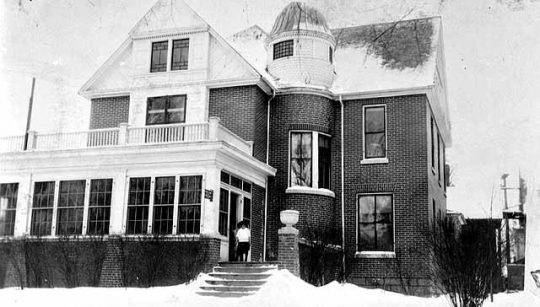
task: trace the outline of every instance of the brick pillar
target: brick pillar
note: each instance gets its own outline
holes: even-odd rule
[[[278,261],[281,262],[281,268],[286,269],[296,276],[300,276],[299,253],[299,246],[298,241],[299,233],[298,229],[291,226],[283,227],[278,230]]]
[[[100,276],[99,287],[121,287],[125,286],[123,280],[122,272],[124,263],[123,262],[123,254],[121,238],[117,237],[109,237],[106,244],[106,256],[103,263]]]
[[[23,244],[24,242],[15,240],[4,244],[11,244],[10,248],[9,253],[6,258],[7,262],[7,266],[6,273],[4,281],[4,287],[19,287],[23,288],[27,286],[26,279],[26,262]]]

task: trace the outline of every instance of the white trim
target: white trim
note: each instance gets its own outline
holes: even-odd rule
[[[356,100],[374,98],[392,97],[401,96],[417,95],[422,94],[428,95],[434,87],[434,85],[428,85],[424,86],[406,88],[384,89],[370,91],[356,92],[333,92],[334,98],[335,100],[341,95],[343,100]]]
[[[372,164],[388,164],[389,162],[387,157],[383,157],[385,158],[365,158],[359,162],[363,165]]]
[[[356,241],[356,245],[355,247],[356,251],[355,258],[358,253],[362,254],[378,254],[376,255],[384,254],[393,253],[395,257],[396,244],[396,240],[395,235],[396,237],[395,204],[395,194],[392,192],[368,192],[364,193],[356,193],[356,218],[355,225],[356,231],[355,235]],[[392,220],[393,242],[393,251],[389,252],[390,251],[359,251],[359,216],[360,212],[359,203],[359,198],[362,196],[369,196],[374,194],[374,196],[381,195],[392,195]],[[363,258],[381,258],[379,257],[360,257]],[[384,257],[387,258],[392,258],[390,257]]]
[[[286,194],[305,194],[320,195],[335,198],[335,193],[332,191],[327,189],[321,188],[304,187],[300,186],[293,186],[295,187],[290,187],[286,189]]]
[[[283,87],[278,89],[277,95],[298,94],[302,94],[319,96],[333,100],[336,100],[336,96],[332,94],[329,90],[326,89],[321,87],[305,86],[300,87],[290,86],[286,86],[288,87]]]
[[[361,164],[369,164],[384,163],[388,163],[388,129],[387,125],[388,121],[387,110],[387,104],[369,104],[362,106],[362,157]],[[384,130],[385,138],[385,157],[366,158],[366,150],[365,146],[366,142],[366,130],[365,132],[366,124],[365,126],[366,110],[368,108],[375,108],[378,107],[384,107],[384,111],[385,131]],[[368,162],[371,160],[372,162]]]
[[[145,39],[158,40],[175,38],[183,36],[187,36],[195,34],[207,32],[209,28],[208,24],[207,26],[198,26],[183,28],[180,31],[178,28],[174,29],[157,30],[135,34],[131,32],[127,35],[134,40],[141,40]]]
[[[396,253],[394,252],[381,252],[377,251],[375,252],[369,251],[365,251],[359,252],[358,250],[355,254],[355,258],[396,258]]]

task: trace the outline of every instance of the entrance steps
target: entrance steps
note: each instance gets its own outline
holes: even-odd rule
[[[275,262],[221,262],[218,266],[214,267],[213,271],[200,287],[201,290],[197,292],[199,295],[219,297],[241,297],[255,294],[271,275],[278,270],[279,263]]]

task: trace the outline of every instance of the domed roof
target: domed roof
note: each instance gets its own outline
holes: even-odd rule
[[[307,30],[321,32],[330,35],[332,35],[323,15],[316,9],[307,5],[307,4],[299,2],[292,2],[283,9],[281,13],[277,17],[270,35],[271,36],[285,32],[299,30]]]

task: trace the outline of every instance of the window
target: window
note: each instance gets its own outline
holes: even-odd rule
[[[113,179],[98,179],[96,180],[91,180],[88,220],[87,227],[87,234],[96,235],[109,234],[110,213],[111,205],[112,187]]]
[[[60,186],[59,201],[57,211],[57,222],[56,233],[59,235],[67,235],[82,234],[84,204],[86,180],[74,180],[72,181],[61,181]]]
[[[48,182],[36,182],[34,188],[34,193],[32,209],[31,230],[29,234],[39,236],[52,234],[52,224],[55,189],[55,181],[50,181]]]
[[[394,251],[393,228],[393,196],[390,194],[377,194],[373,195],[360,195],[358,198],[358,209],[359,213],[358,220],[358,247],[359,251]]]
[[[201,206],[202,184],[202,176],[191,176],[187,177],[180,177],[179,211],[179,217],[178,219],[179,227],[178,233],[185,233],[192,234],[200,232]]]
[[[431,137],[431,165],[434,171],[435,167],[435,129],[434,120],[432,116],[431,119],[431,131],[430,129]]]
[[[189,39],[182,39],[180,40],[173,40],[171,70],[187,70],[188,68],[189,45]]]
[[[441,183],[441,173],[442,175],[441,168],[442,159],[441,152],[441,143],[440,136],[441,135],[437,134],[437,157],[438,155],[437,171],[439,183]]]
[[[111,196],[113,179],[94,179],[92,180],[80,180],[36,182],[34,188],[30,234],[38,236],[51,235],[63,235],[108,234],[110,219]],[[85,202],[88,198],[88,209],[85,209]],[[85,210],[88,210],[86,221],[85,218]],[[90,185],[90,190],[85,188]]]
[[[229,195],[229,191],[225,189],[221,188],[220,191],[219,215],[219,218],[218,231],[221,235],[226,236],[227,236],[228,223],[228,215]]]
[[[312,185],[312,132],[305,133],[293,132],[291,135],[291,169],[290,180],[291,186],[304,186],[311,187]]]
[[[18,195],[18,183],[7,183],[3,184],[0,184],[0,236],[10,236],[14,235],[15,218],[16,214],[16,210]]]
[[[331,151],[331,141],[329,136],[316,132],[291,132],[290,153],[290,186],[293,187],[297,186],[319,188],[330,189]]]
[[[166,71],[167,67],[168,41],[164,41],[160,42],[156,42],[152,43],[151,69],[149,70],[152,72],[162,72]]]
[[[174,175],[169,177],[156,177],[155,182],[153,217],[153,233],[160,234],[169,234],[173,233],[174,198],[175,188],[175,179]]]
[[[128,201],[128,215],[126,231],[127,234],[145,234],[149,233],[160,234],[200,234],[201,207],[202,199],[202,176],[198,176],[179,176],[132,178],[130,180],[130,187]],[[178,199],[178,218],[175,225],[175,199]],[[179,186],[179,192],[175,192],[177,183]],[[153,220],[151,224],[148,223],[149,219]],[[149,198],[152,192],[153,199]]]
[[[385,106],[370,106],[364,108],[364,156],[366,159],[373,158],[386,158],[386,129]]]
[[[179,123],[185,123],[185,117],[186,95],[178,95],[176,96],[170,96],[156,97],[148,98],[147,113],[147,117],[146,124],[149,125],[168,124]]]
[[[147,232],[149,207],[150,201],[150,177],[143,178],[131,178],[129,187],[127,215],[127,224],[126,233],[131,234],[146,234]]]
[[[292,56],[293,54],[293,40],[287,40],[274,44],[273,55],[273,60],[276,60],[280,58],[285,57]]]

